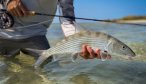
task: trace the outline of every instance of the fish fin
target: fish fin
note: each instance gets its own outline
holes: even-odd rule
[[[110,40],[109,39],[107,46],[107,52],[108,50],[109,45],[110,46],[111,43],[112,45],[112,41]]]
[[[106,61],[105,56],[108,56],[108,52],[106,51],[100,51],[101,62],[102,61]]]
[[[33,66],[34,66],[35,69],[38,69],[41,64],[49,57],[52,55],[47,55],[45,51],[38,59]]]
[[[58,56],[53,55],[53,62],[58,60],[57,57]]]
[[[48,59],[46,57],[42,56],[40,56],[33,66],[34,66],[35,69],[39,69],[39,66],[46,60],[44,59]]]
[[[108,51],[108,48],[112,42],[110,39],[107,44],[107,45],[104,46],[104,50],[107,51]]]
[[[102,61],[107,61],[103,58],[103,54],[100,54],[101,60]]]
[[[72,53],[72,54],[71,58],[72,62],[76,62],[75,61],[79,55],[79,53]]]
[[[104,50],[108,51],[106,50],[108,50],[107,46],[104,46]]]

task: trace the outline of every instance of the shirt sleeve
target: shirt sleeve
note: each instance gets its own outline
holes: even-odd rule
[[[75,17],[74,11],[73,0],[58,0],[58,4],[59,14],[63,16]],[[74,24],[75,20],[75,18],[71,18],[62,17],[58,18],[60,19],[61,27],[64,33],[64,34],[66,37],[71,35],[75,34],[77,29],[76,28]]]
[[[58,0],[59,11],[60,15],[64,16],[68,16],[73,18],[69,18],[61,17],[60,18],[61,23],[67,21],[75,21],[75,18],[72,17],[75,17],[74,8],[73,1],[75,0]]]

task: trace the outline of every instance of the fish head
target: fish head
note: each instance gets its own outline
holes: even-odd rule
[[[122,42],[118,40],[115,40],[113,43],[112,47],[112,51],[116,53],[117,54],[126,56],[131,57],[135,57],[136,55],[132,49]]]

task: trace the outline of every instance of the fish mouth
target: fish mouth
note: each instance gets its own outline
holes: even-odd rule
[[[130,56],[128,56],[128,60],[133,60],[134,57]]]
[[[122,57],[123,59],[128,60],[133,60],[133,57],[125,55],[125,56]]]
[[[128,55],[124,54],[126,55],[120,55],[120,57],[126,60],[133,60],[135,57],[135,55]]]
[[[134,53],[126,56],[128,56],[128,57],[132,58],[136,57],[136,54]]]
[[[136,55],[125,55],[125,58],[129,60],[133,60]]]

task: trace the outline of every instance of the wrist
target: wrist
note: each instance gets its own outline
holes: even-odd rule
[[[66,37],[67,37],[76,33],[80,31],[80,30],[77,26],[76,28],[76,23],[71,21],[65,21],[61,23],[61,27],[65,36]]]

